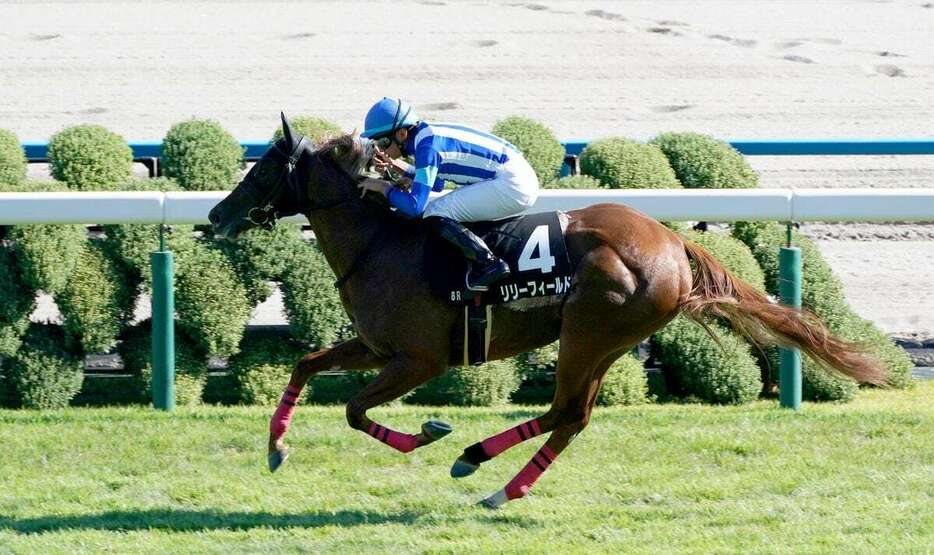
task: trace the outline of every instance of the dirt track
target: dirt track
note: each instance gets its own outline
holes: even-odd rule
[[[269,137],[280,109],[330,118],[348,129],[359,126],[368,104],[384,95],[398,95],[411,100],[425,117],[464,121],[486,128],[505,115],[522,114],[544,121],[562,138],[595,138],[614,134],[646,139],[661,131],[692,130],[730,138],[930,137],[934,121],[934,6],[921,0],[886,2],[861,1],[785,2],[712,0],[708,2],[393,2],[128,2],[0,3],[0,128],[12,129],[22,140],[45,139],[65,125],[99,122],[132,140],[161,139],[170,124],[189,117],[214,117],[241,140]],[[934,266],[932,227],[810,226],[843,281],[854,308],[892,334],[934,337],[934,297],[929,280]],[[934,156],[926,157],[752,158],[765,187],[934,187]]]

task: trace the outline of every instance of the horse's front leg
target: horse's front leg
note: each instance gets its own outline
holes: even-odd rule
[[[386,364],[386,359],[373,354],[358,337],[328,348],[320,350],[305,356],[299,361],[293,371],[288,385],[270,422],[270,433],[268,447],[268,463],[271,472],[277,470],[288,456],[288,450],[283,440],[288,428],[297,402],[302,390],[313,375],[322,371],[339,369],[351,371],[377,368]]]
[[[406,453],[435,441],[449,434],[453,430],[449,424],[434,420],[423,423],[420,433],[414,435],[395,431],[377,423],[366,416],[366,412],[371,408],[398,398],[446,370],[445,363],[420,361],[412,357],[400,354],[392,358],[377,377],[355,396],[347,405],[347,419],[350,427],[364,432],[401,452]]]

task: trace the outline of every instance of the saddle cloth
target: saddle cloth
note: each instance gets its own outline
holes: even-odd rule
[[[520,299],[561,295],[569,291],[573,272],[564,238],[564,231],[567,226],[567,215],[557,212],[546,212],[526,215],[490,222],[467,223],[467,227],[483,239],[493,252],[509,264],[511,273],[507,279],[492,285],[488,292],[478,293],[466,290],[465,280],[469,265],[460,251],[439,237],[432,237],[426,250],[429,283],[432,291],[454,305],[463,307],[463,317],[452,332],[452,349],[463,353],[464,366],[481,364],[487,360],[492,324],[491,305],[513,302]]]
[[[492,222],[465,223],[466,227],[482,238],[494,253],[509,264],[511,274],[504,280],[494,284],[476,300],[477,293],[466,291],[465,279],[469,266],[461,252],[440,237],[432,237],[426,250],[428,277],[431,290],[455,306],[503,304],[525,298],[561,295],[569,289],[573,270],[568,255],[563,233],[567,225],[567,215],[554,211],[524,215]]]

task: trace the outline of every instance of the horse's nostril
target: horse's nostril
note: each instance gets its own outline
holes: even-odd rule
[[[220,217],[218,213],[214,210],[212,210],[209,214],[209,220],[212,225],[217,226],[220,222]]]

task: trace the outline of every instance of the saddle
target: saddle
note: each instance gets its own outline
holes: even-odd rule
[[[464,309],[463,327],[455,329],[452,342],[464,347],[465,365],[480,364],[486,361],[489,344],[489,333],[492,325],[491,306],[531,298],[540,298],[566,294],[570,290],[573,271],[563,235],[569,221],[565,213],[552,211],[525,215],[489,222],[465,223],[466,227],[483,239],[492,252],[509,264],[511,273],[505,280],[491,285],[488,291],[481,293],[465,290],[465,278],[470,266],[460,251],[442,238],[431,235],[426,250],[426,262],[423,266],[429,274],[426,278],[432,293]]]

